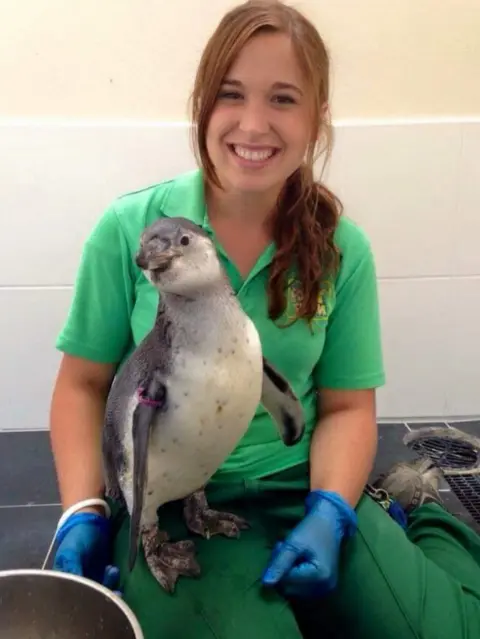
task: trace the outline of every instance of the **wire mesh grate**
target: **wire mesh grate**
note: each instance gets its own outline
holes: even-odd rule
[[[457,469],[468,468],[472,468],[477,466],[479,459],[478,451],[468,442],[459,441],[437,436],[430,436],[411,441],[409,447],[422,456],[427,456],[441,468]]]
[[[451,432],[446,431],[444,436],[438,434],[417,432],[415,437],[408,442],[407,446],[419,455],[428,457],[439,467],[445,471],[445,478],[451,490],[475,522],[480,525],[480,474],[468,474],[474,469],[480,468],[480,451],[472,442],[460,439],[461,434],[458,430],[454,438]],[[457,471],[452,473],[447,471]]]
[[[452,491],[477,524],[480,524],[480,479],[478,476],[466,475],[458,475],[456,476],[448,476],[446,479]]]

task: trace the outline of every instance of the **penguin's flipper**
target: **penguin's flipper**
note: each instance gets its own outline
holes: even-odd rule
[[[299,442],[303,436],[305,428],[305,422],[301,403],[291,387],[287,379],[275,369],[267,359],[263,356],[263,379],[261,401],[264,406],[275,421],[285,445],[291,446]]]
[[[159,371],[154,371],[153,375],[147,380],[142,389],[138,389],[139,399],[132,418],[133,460],[133,503],[130,526],[129,570],[132,570],[137,556],[145,488],[147,481],[147,468],[148,450],[151,428],[155,418],[159,411],[164,410],[166,406],[167,390]]]

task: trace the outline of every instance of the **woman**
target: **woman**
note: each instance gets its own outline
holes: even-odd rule
[[[299,12],[280,3],[255,0],[237,6],[225,15],[206,47],[200,62],[192,98],[193,134],[200,169],[117,199],[100,219],[84,247],[70,313],[56,345],[64,353],[52,401],[51,437],[66,520],[59,533],[55,565],[58,569],[80,573],[113,587],[118,569],[122,593],[137,615],[147,639],[220,637],[224,638],[324,636],[331,624],[338,636],[345,621],[351,624],[347,637],[464,637],[455,628],[468,628],[467,608],[478,610],[479,586],[458,573],[454,577],[427,558],[419,542],[432,540],[432,553],[446,543],[464,558],[478,582],[479,568],[465,547],[479,548],[478,539],[435,504],[423,504],[412,516],[409,534],[419,546],[408,541],[402,528],[364,492],[376,451],[375,389],[384,382],[374,261],[367,237],[356,225],[340,214],[339,201],[322,185],[314,181],[313,164],[319,152],[332,150],[328,118],[329,66],[327,51],[317,31]],[[252,527],[237,540],[194,538],[203,576],[199,579],[179,578],[174,596],[163,591],[148,571],[142,554],[131,574],[127,571],[128,517],[119,504],[104,503],[100,439],[106,396],[116,370],[152,327],[159,298],[133,261],[142,228],[161,216],[184,215],[204,228],[213,240],[238,298],[257,326],[266,356],[286,375],[301,399],[309,427],[302,443],[287,450],[279,440],[269,415],[259,407],[248,432],[208,485],[209,504],[247,517]],[[404,491],[415,487],[424,495],[432,476],[408,467],[391,475]],[[176,502],[162,508],[161,518],[171,537],[186,536]],[[443,601],[431,599],[441,586]],[[439,616],[430,614],[438,602]],[[452,602],[448,616],[442,607]]]

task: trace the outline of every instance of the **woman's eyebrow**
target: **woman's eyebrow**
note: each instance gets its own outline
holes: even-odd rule
[[[292,90],[298,93],[298,94],[303,95],[303,93],[299,87],[291,83],[277,81],[271,86],[275,89],[286,90]],[[241,81],[231,78],[225,78],[222,84],[227,85],[239,87],[243,86]]]

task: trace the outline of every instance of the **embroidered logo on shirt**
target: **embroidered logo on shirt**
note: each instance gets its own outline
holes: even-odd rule
[[[318,297],[317,310],[312,322],[314,324],[325,324],[328,320],[333,307],[334,289],[333,285],[330,280],[326,280],[321,286]],[[294,275],[290,275],[287,281],[287,296],[286,315],[289,322],[294,320],[301,306],[303,296],[300,283]]]

